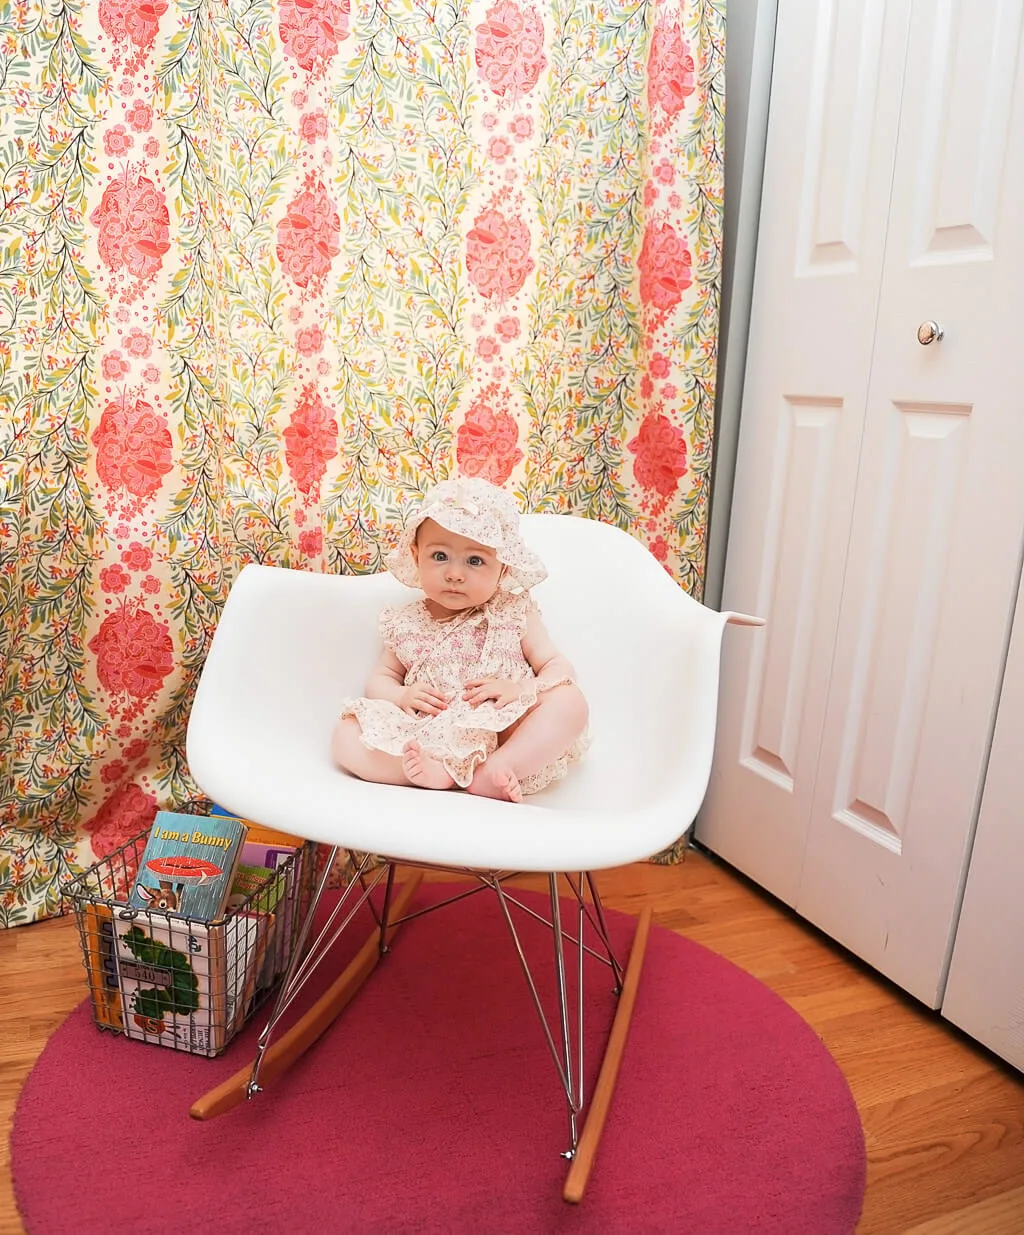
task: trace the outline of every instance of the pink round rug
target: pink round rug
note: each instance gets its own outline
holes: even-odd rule
[[[23,1087],[10,1140],[16,1198],[29,1235],[128,1230],[144,1235],[203,1230],[222,1232],[499,1233],[554,1235],[563,1232],[829,1235],[854,1232],[863,1201],[866,1161],[861,1124],[845,1079],[812,1029],[775,994],[725,959],[665,929],[653,928],[619,1081],[586,1195],[578,1208],[560,1200],[567,1132],[564,1099],[498,906],[488,892],[401,926],[391,952],[340,1019],[297,1065],[254,1100],[206,1124],[188,1118],[191,1101],[245,1064],[266,1014],[262,1011],[221,1059],[202,1059],[100,1032],[84,1002],[53,1035]],[[596,1071],[614,1005],[607,970],[587,962],[588,1072]],[[547,974],[551,936],[528,922],[523,937]],[[609,925],[625,956],[634,925],[627,916],[610,912]],[[366,935],[357,929],[350,943],[337,946],[339,967]],[[419,904],[450,893],[444,885],[430,885],[418,892]],[[545,898],[523,893],[523,900],[543,912]]]

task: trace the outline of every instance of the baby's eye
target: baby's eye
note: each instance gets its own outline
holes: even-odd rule
[[[444,551],[436,550],[431,555],[431,559],[436,562],[442,562],[447,561],[447,555]]]
[[[471,555],[468,559],[469,566],[478,567],[485,564],[484,559],[479,555]]]

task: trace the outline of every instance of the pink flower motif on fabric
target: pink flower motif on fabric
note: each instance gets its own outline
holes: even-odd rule
[[[534,123],[531,116],[524,114],[519,114],[512,119],[509,123],[509,131],[515,139],[522,141],[527,140],[533,135],[534,127]]]
[[[322,329],[318,324],[298,330],[296,337],[296,347],[301,355],[308,358],[321,351],[324,343],[324,334]]]
[[[106,404],[92,439],[96,452],[96,467],[101,480],[109,489],[124,489],[138,498],[148,498],[160,488],[163,477],[172,470],[172,438],[165,418],[154,409],[153,405],[139,398],[131,399],[123,395]]]
[[[109,381],[118,381],[129,372],[130,366],[119,350],[114,350],[103,357],[101,363],[102,376]]]
[[[127,113],[127,120],[130,126],[137,132],[146,132],[152,127],[153,108],[143,100],[135,99]]]
[[[158,33],[160,17],[167,11],[168,3],[164,0],[100,0],[98,14],[101,27],[110,38],[118,42],[129,41],[137,48],[144,51],[151,47]],[[129,92],[133,86],[129,83]]]
[[[497,383],[490,383],[469,408],[464,422],[457,431],[456,456],[460,469],[467,476],[480,477],[498,485],[503,484],[524,456],[518,445],[518,425],[507,409],[507,392],[501,391]]]
[[[146,571],[150,568],[153,556],[153,550],[134,540],[121,555],[121,560],[129,569]]]
[[[128,784],[117,790],[106,799],[92,818],[83,822],[84,829],[89,836],[94,855],[99,859],[107,856],[152,824],[157,810],[157,800],[135,784]],[[118,889],[121,893],[127,889]]]
[[[635,455],[634,474],[637,481],[643,488],[655,491],[666,499],[674,494],[679,480],[687,471],[687,444],[684,432],[659,413],[650,413],[642,422],[637,436],[627,443],[627,448]]]
[[[502,301],[518,292],[535,265],[530,253],[530,233],[526,224],[519,216],[507,215],[492,206],[476,216],[473,227],[467,234],[466,266],[470,279],[481,295],[487,298]]]
[[[663,536],[659,535],[650,545],[650,550],[657,560],[663,563],[667,560],[669,549],[668,544]]]
[[[314,172],[307,180],[306,186],[288,205],[285,216],[278,224],[276,254],[285,272],[297,286],[317,293],[326,281],[333,259],[340,251],[340,218],[334,203]]]
[[[317,559],[321,557],[323,548],[323,536],[321,528],[315,528],[300,533],[298,541],[300,552],[308,558]]]
[[[290,423],[283,433],[286,461],[296,486],[301,492],[307,494],[318,485],[325,473],[327,462],[337,454],[337,442],[338,426],[314,385],[310,383],[304,386]]]
[[[134,145],[134,137],[126,131],[124,125],[119,124],[114,126],[104,134],[103,139],[104,151],[110,156],[114,157],[122,155]]]
[[[521,327],[518,318],[511,316],[504,316],[496,322],[495,330],[499,337],[505,342],[509,342],[515,338],[520,334]]]
[[[131,577],[120,564],[114,564],[100,570],[100,586],[106,592],[117,594],[124,591],[131,581]]]
[[[336,56],[341,41],[348,37],[349,29],[350,0],[281,0],[279,7],[279,31],[286,53],[294,59],[300,67],[314,76],[322,75],[330,61]]]
[[[650,99],[669,116],[673,116],[683,109],[687,98],[696,88],[694,59],[677,23],[658,22],[652,38],[648,69],[648,86]]]
[[[149,699],[158,692],[173,666],[173,645],[167,624],[159,621],[140,604],[129,604],[107,616],[88,645],[96,658],[98,678],[102,686],[112,695],[128,695],[137,700]]]
[[[115,759],[101,770],[101,778],[104,782],[109,784],[118,782],[124,775],[126,771],[126,765],[119,760]]]
[[[148,178],[140,175],[130,176],[127,171],[125,176],[113,182],[105,189],[100,203],[89,216],[89,220],[98,230],[97,242],[101,259],[114,273],[126,267],[132,276],[141,280],[152,280],[160,270],[163,257],[169,249],[169,214],[163,192]]]
[[[125,350],[135,357],[146,358],[152,353],[152,340],[150,336],[137,328],[133,328],[124,340]]]
[[[300,121],[300,134],[307,143],[313,144],[320,138],[326,138],[328,130],[326,113],[322,109],[304,114]]]
[[[489,139],[487,150],[489,157],[499,164],[503,163],[505,159],[514,153],[514,147],[507,137],[499,135]]]
[[[666,313],[678,304],[684,290],[692,284],[692,257],[684,238],[680,238],[669,223],[651,224],[645,232],[638,261],[640,276],[640,294],[642,302]]]
[[[544,53],[544,27],[539,13],[531,6],[521,6],[512,0],[501,0],[487,10],[484,22],[477,26],[475,60],[483,80],[492,92],[500,96],[514,98],[535,88],[547,63]]]

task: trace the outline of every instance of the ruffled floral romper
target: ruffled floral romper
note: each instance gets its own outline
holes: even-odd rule
[[[387,607],[381,612],[380,629],[385,644],[406,668],[405,684],[423,683],[451,698],[447,708],[436,716],[412,716],[387,700],[363,698],[345,701],[340,716],[354,716],[360,724],[362,743],[369,748],[400,756],[408,742],[417,741],[425,752],[439,759],[459,787],[469,786],[475,769],[498,747],[500,735],[509,730],[536,703],[538,692],[573,680],[569,676],[540,685],[521,648],[528,617],[537,607],[528,592],[513,594],[501,589],[484,605],[446,619],[433,619],[423,599],[401,608]],[[467,680],[494,677],[523,682],[520,698],[499,708],[491,700],[473,707],[461,697]],[[588,745],[585,734],[562,756],[520,782],[524,794],[534,793],[563,776]]]

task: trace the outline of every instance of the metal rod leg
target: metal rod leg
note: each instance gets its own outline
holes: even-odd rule
[[[383,907],[379,921],[380,930],[378,947],[380,956],[385,956],[390,949],[387,937],[388,932],[389,914],[393,890],[396,868],[395,863],[389,861],[387,880],[385,888]]]
[[[569,1034],[565,963],[561,924],[560,903],[558,893],[557,874],[549,873],[549,890],[552,917],[556,972],[558,988],[559,1011],[562,1042],[563,1064],[568,1084],[568,1113],[570,1136],[570,1148],[564,1156],[570,1158],[574,1155],[578,1139],[574,1101],[576,1088],[573,1084],[573,1061]]]
[[[614,993],[617,995],[621,994],[624,976],[622,967],[616,958],[611,947],[603,907],[592,872],[586,872],[586,880],[590,890],[598,925],[598,930],[608,955],[615,977],[615,984]]]

